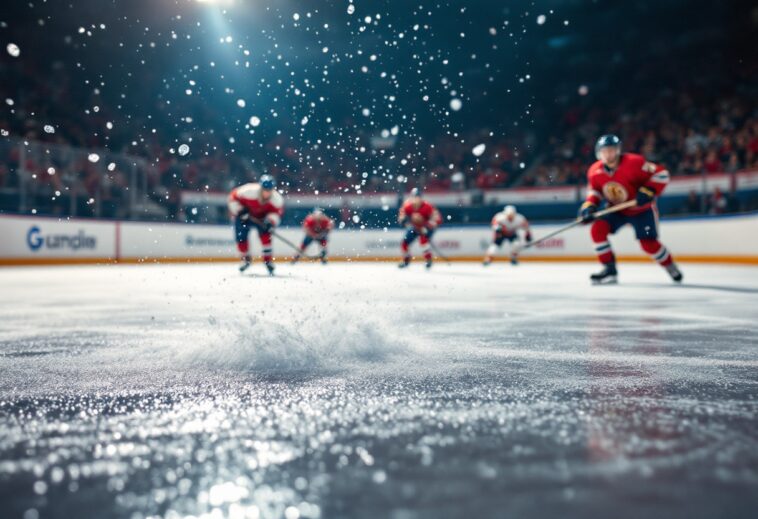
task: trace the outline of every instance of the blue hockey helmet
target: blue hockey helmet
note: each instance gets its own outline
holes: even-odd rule
[[[613,134],[606,134],[599,137],[595,145],[595,154],[599,161],[599,153],[601,148],[608,147],[617,147],[619,154],[621,151],[621,139],[617,135]]]
[[[260,177],[260,184],[263,189],[268,190],[273,190],[276,186],[276,182],[273,176],[265,174]]]

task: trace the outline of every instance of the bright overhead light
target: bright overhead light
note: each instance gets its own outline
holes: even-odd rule
[[[196,0],[198,3],[215,5],[230,6],[234,4],[234,0]]]

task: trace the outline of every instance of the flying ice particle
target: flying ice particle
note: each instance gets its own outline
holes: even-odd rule
[[[189,153],[190,149],[188,145],[186,144],[181,144],[178,148],[178,152],[180,156],[185,156]]]
[[[241,108],[244,108],[246,105],[246,103],[244,99],[238,99],[236,102],[237,106]]]
[[[46,133],[50,134],[54,134],[55,132],[55,128],[51,125],[45,125],[43,128],[45,132]]]
[[[537,18],[537,24],[539,25],[543,25],[546,21],[546,17],[544,14],[540,14]]]
[[[293,20],[298,21],[300,18],[299,12],[298,14],[297,12],[293,14]]]
[[[113,162],[112,162],[107,165],[108,172],[109,171],[114,171],[116,167],[116,164]]]
[[[354,14],[355,10],[355,7],[352,3],[347,6],[347,13],[350,15]]]
[[[261,121],[259,117],[255,116],[251,116],[249,120],[249,122],[252,127],[256,127],[260,125]]]
[[[14,43],[9,43],[6,48],[9,55],[13,57],[18,57],[20,54],[20,48]]]
[[[584,96],[588,94],[589,90],[587,85],[580,85],[578,89],[578,91],[579,95]]]
[[[88,160],[93,163],[97,163],[99,161],[100,157],[97,153],[90,153],[88,156]]]
[[[484,143],[480,143],[473,148],[472,151],[473,154],[478,157],[482,155],[486,149],[486,145]]]
[[[450,108],[454,111],[459,111],[462,107],[462,102],[459,98],[454,98],[450,100]]]
[[[301,121],[301,125],[305,126],[307,124],[309,120],[307,116],[304,116]]]

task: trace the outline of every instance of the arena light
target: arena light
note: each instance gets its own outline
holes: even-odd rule
[[[196,0],[196,2],[203,4],[211,5],[226,6],[232,6],[235,2],[235,0]]]

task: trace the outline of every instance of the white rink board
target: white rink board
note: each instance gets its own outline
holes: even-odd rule
[[[116,257],[117,251],[116,225],[112,222],[81,219],[60,220],[56,218],[0,215],[0,259],[21,259],[52,258],[111,259]]]
[[[236,258],[232,226],[77,220],[58,220],[54,218],[34,217],[0,216],[0,261],[59,259],[183,260]],[[663,221],[660,231],[660,238],[676,256],[710,258],[758,259],[758,214],[737,216],[683,219]],[[391,258],[398,257],[403,231],[399,229],[385,230],[335,230],[330,237],[329,252],[332,257],[359,259]],[[443,227],[433,237],[439,251],[451,258],[472,259],[482,256],[493,236],[489,227]],[[551,259],[592,259],[593,250],[588,227],[581,226],[572,229],[538,246],[524,252],[522,256]],[[629,257],[645,257],[634,237],[633,229],[628,225],[611,238],[616,255]],[[278,231],[290,241],[299,244],[303,234],[299,228],[283,228]],[[554,224],[546,225],[533,225],[533,234],[537,239],[560,227]],[[274,249],[276,256],[290,256],[293,250],[275,238]],[[250,233],[251,249],[254,255],[261,251],[256,231]],[[418,253],[419,245],[414,243],[413,250]],[[312,245],[311,252],[317,252],[316,246]]]

